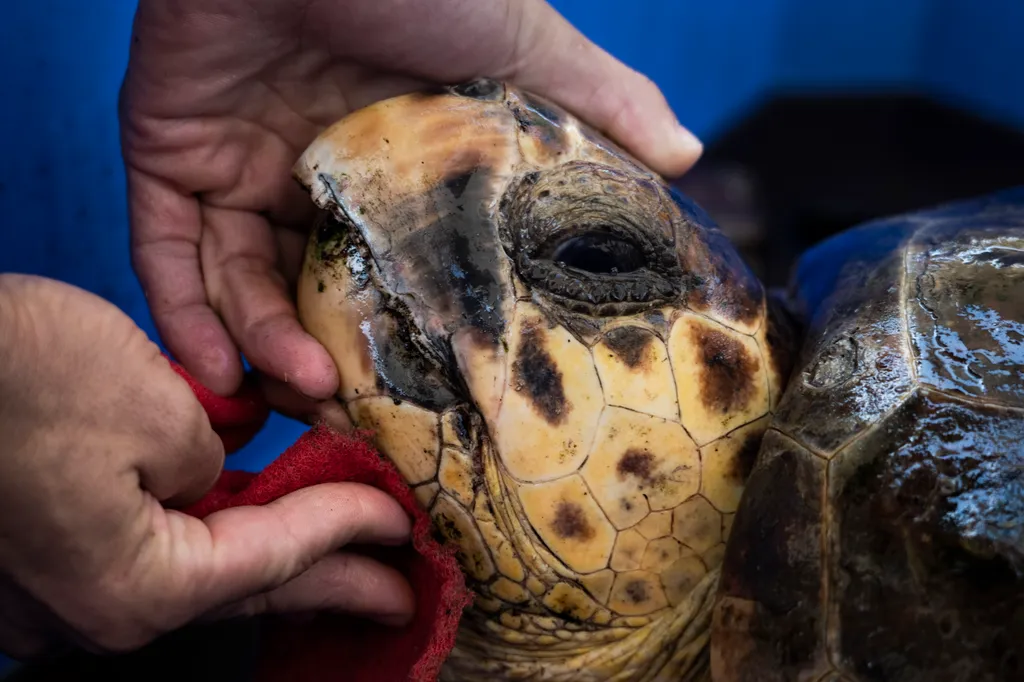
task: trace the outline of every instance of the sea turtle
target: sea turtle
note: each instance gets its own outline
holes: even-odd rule
[[[821,552],[870,567],[889,551],[833,532],[835,504],[822,502],[823,486],[858,479],[848,467],[825,478],[824,455],[850,446],[885,454],[899,434],[873,422],[884,413],[912,431],[918,461],[932,437],[925,429],[955,392],[944,384],[931,394],[905,347],[908,298],[899,273],[929,247],[948,265],[927,271],[934,301],[930,352],[915,351],[960,382],[975,380],[973,398],[950,418],[964,434],[980,439],[979,415],[999,413],[998,435],[1018,424],[1006,382],[997,352],[1011,353],[1012,313],[989,318],[999,281],[958,264],[979,237],[996,234],[1004,246],[1024,229],[1024,209],[1005,202],[951,217],[952,245],[927,246],[933,218],[905,218],[876,233],[856,230],[806,256],[790,296],[767,293],[708,215],[627,153],[553,103],[494,80],[480,80],[396,97],[356,111],[325,130],[301,155],[294,172],[320,211],[296,291],[300,321],[339,364],[340,400],[356,425],[374,430],[377,445],[403,475],[457,553],[476,597],[441,676],[449,680],[816,680],[846,664],[835,656],[835,590],[824,590]],[[973,509],[958,512],[981,529],[1009,460],[992,457],[978,471],[990,477],[955,479],[952,495],[981,494]],[[986,328],[1005,345],[988,347],[958,374],[946,331],[975,339]],[[975,328],[941,326],[952,295],[962,290],[980,307]],[[967,544],[998,559],[1020,539],[1005,528],[1000,541]],[[891,475],[861,495],[880,502],[902,477]],[[806,319],[810,332],[790,389],[785,390]],[[984,267],[1010,272],[1010,251],[993,255]],[[863,632],[854,650],[891,652]],[[892,498],[887,519],[900,528],[902,498]],[[853,300],[829,297],[860,277]],[[948,579],[954,568],[914,554]],[[860,675],[852,681],[941,678]],[[883,618],[861,613],[861,624],[884,626]],[[905,618],[902,633],[914,644],[912,629]],[[776,585],[787,598],[773,601]]]

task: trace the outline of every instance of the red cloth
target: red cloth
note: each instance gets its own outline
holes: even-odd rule
[[[433,682],[452,647],[462,612],[472,599],[451,548],[442,546],[431,537],[431,519],[417,506],[413,495],[396,470],[367,441],[318,424],[258,474],[225,470],[215,488],[188,513],[201,517],[231,506],[264,504],[300,488],[326,482],[354,481],[382,488],[398,500],[414,519],[412,544],[401,548],[383,548],[373,555],[400,569],[409,579],[418,599],[414,623],[400,630],[340,616],[319,617],[307,623],[278,624],[264,634],[259,682],[407,682]],[[259,431],[270,412],[254,383],[248,382],[236,396],[223,399],[196,382],[185,370],[171,361],[172,366],[192,387],[229,452],[239,449]]]

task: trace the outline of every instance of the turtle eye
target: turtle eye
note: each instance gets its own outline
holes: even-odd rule
[[[504,194],[498,208],[501,237],[521,279],[537,293],[568,309],[594,315],[618,315],[665,303],[680,296],[685,285],[674,242],[674,228],[665,202],[667,196],[655,182],[622,170],[585,161],[572,161],[549,170],[528,172]]]
[[[561,266],[596,274],[613,274],[634,272],[644,267],[646,262],[642,249],[628,240],[622,239],[605,232],[593,231],[571,237],[558,243],[547,258]]]

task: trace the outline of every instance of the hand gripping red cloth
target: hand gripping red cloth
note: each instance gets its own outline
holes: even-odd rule
[[[374,555],[405,573],[416,595],[416,618],[402,630],[342,616],[320,617],[308,623],[281,623],[264,632],[258,682],[433,682],[453,646],[462,611],[472,600],[452,548],[445,548],[431,537],[431,523],[398,473],[367,441],[321,426],[314,426],[260,473],[225,470],[215,487],[197,504],[185,511],[199,518],[231,506],[264,504],[300,488],[320,483],[350,481],[376,486],[392,495],[414,519],[412,545]],[[190,384],[229,453],[239,449],[258,432],[269,415],[269,408],[251,381],[234,397],[221,398],[194,380],[185,370],[171,361],[173,368]]]

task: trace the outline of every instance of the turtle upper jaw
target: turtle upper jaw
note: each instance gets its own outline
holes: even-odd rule
[[[435,312],[424,308],[422,300],[412,293],[397,291],[382,273],[381,258],[372,252],[359,225],[343,214],[324,212],[310,242],[307,266],[315,269],[320,279],[333,277],[343,282],[342,288],[345,298],[362,303],[355,317],[346,323],[351,333],[358,336],[358,346],[365,352],[364,363],[374,379],[375,389],[439,412],[469,399],[457,370],[448,337],[424,332],[425,321]],[[352,303],[342,303],[348,309]]]

